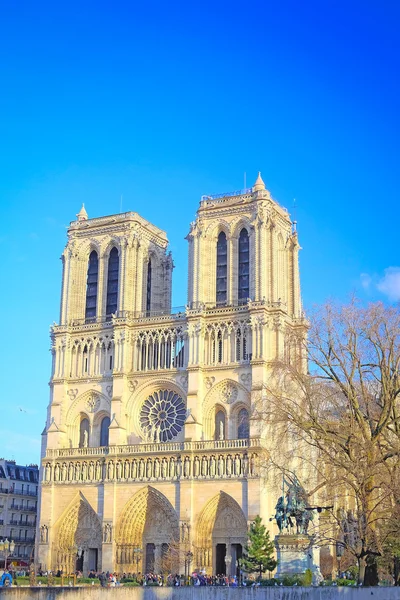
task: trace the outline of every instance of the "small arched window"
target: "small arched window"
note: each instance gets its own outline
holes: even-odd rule
[[[79,446],[80,448],[84,447],[88,447],[89,443],[89,431],[90,427],[88,418],[86,417],[85,417],[81,419],[80,426]]]
[[[108,263],[107,291],[106,310],[106,315],[109,316],[117,312],[118,292],[119,266],[119,257],[117,248],[113,247],[110,253]]]
[[[88,320],[96,318],[97,313],[97,302],[98,280],[98,256],[96,251],[92,251],[89,257],[87,277],[86,300],[85,318]]]
[[[239,411],[238,416],[238,439],[245,439],[249,438],[249,416],[248,411],[244,408],[243,408]]]
[[[151,290],[152,272],[152,268],[151,261],[150,259],[148,263],[147,274],[147,279],[146,300],[146,310],[148,313],[151,309]]]
[[[227,301],[227,241],[226,236],[224,232],[220,232],[217,243],[217,254],[216,277],[216,304],[225,304]]]
[[[249,274],[250,270],[249,247],[249,236],[247,231],[244,227],[240,233],[239,237],[238,252],[238,300],[240,304],[246,302],[249,297]]]
[[[109,434],[110,418],[107,416],[102,419],[100,429],[100,446],[108,446],[109,444]]]
[[[216,413],[215,418],[215,440],[223,440],[227,438],[226,431],[226,423],[225,414],[222,410],[218,410]]]

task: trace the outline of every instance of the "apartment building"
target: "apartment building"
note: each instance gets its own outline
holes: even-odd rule
[[[13,553],[7,556],[7,564],[11,562],[16,566],[22,566],[29,565],[34,553],[39,473],[37,465],[20,466],[11,460],[0,459],[0,539],[13,541],[15,545]],[[5,554],[4,550],[0,555],[0,567],[4,566]]]

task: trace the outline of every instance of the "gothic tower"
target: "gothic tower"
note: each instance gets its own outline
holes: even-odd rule
[[[121,571],[184,570],[186,558],[192,552],[192,567],[212,572],[235,572],[250,521],[259,513],[267,523],[278,494],[265,479],[261,465],[266,461],[267,433],[249,419],[252,408],[267,383],[273,359],[299,360],[298,339],[306,334],[301,308],[298,263],[299,243],[288,213],[272,199],[259,175],[252,189],[216,196],[203,196],[188,237],[189,247],[188,304],[180,313],[171,309],[172,262],[165,233],[133,212],[90,219],[83,207],[68,229],[68,243],[64,251],[60,323],[52,328],[53,361],[47,424],[43,433],[42,476],[37,556],[44,568],[117,570]]]

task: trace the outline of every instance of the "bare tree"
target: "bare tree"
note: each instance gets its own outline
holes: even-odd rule
[[[377,557],[381,552],[380,526],[388,516],[395,493],[391,483],[399,474],[400,438],[400,313],[397,307],[386,307],[381,302],[363,307],[355,300],[344,306],[328,304],[313,313],[310,319],[308,341],[302,347],[308,358],[309,372],[302,368],[304,361],[276,361],[269,386],[256,409],[256,416],[282,440],[286,439],[294,471],[314,472],[314,485],[309,497],[319,497],[335,507],[319,533],[327,542],[340,544],[357,559],[359,566],[359,581],[368,584],[377,583]],[[287,456],[284,464],[276,459],[278,466],[287,470]],[[279,454],[284,456],[280,443]],[[308,452],[298,450],[307,447]]]

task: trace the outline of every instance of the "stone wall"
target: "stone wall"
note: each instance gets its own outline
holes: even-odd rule
[[[130,587],[112,588],[102,588],[96,586],[79,588],[59,587],[52,588],[40,587],[31,588],[27,587],[0,589],[0,598],[7,596],[7,600],[57,600],[61,593],[66,600],[112,600],[154,600],[205,600],[257,600],[365,600],[373,596],[375,600],[398,600],[400,596],[400,588],[352,588],[348,587],[332,588],[323,588],[279,587],[244,589],[217,587],[182,588],[162,587],[134,588]]]

